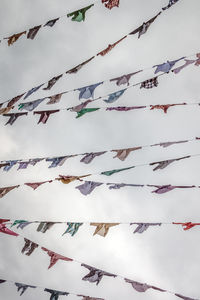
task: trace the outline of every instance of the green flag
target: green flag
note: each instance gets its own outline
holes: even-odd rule
[[[95,111],[101,109],[99,108],[85,108],[83,109],[78,112],[77,113],[76,119],[77,118],[78,118],[82,116],[87,113]]]
[[[133,167],[129,167],[120,169],[116,169],[108,171],[101,172],[101,175],[111,176],[112,175],[115,173],[116,173],[130,169],[134,168],[136,166],[131,166]]]
[[[85,20],[85,15],[86,11],[92,7],[93,6],[95,5],[93,4],[91,5],[90,5],[84,8],[78,10],[71,13],[67,14],[67,17],[71,17],[72,15],[72,19],[70,20],[80,22]]]

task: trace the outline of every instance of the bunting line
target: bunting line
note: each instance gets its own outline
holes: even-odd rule
[[[33,286],[33,285],[23,283],[9,280],[4,278],[1,278],[0,280],[0,284],[5,283],[11,283],[16,286],[17,290],[20,294],[20,296],[22,296],[28,288],[35,288],[42,289],[46,292],[49,292],[50,294],[50,300],[52,300],[52,299],[51,297],[56,297],[58,298],[53,298],[55,300],[59,298],[59,296],[64,296],[73,295],[79,297],[83,297],[82,300],[106,300],[106,299],[89,296],[79,295],[81,294],[76,294],[71,292],[61,291],[56,290],[36,285]]]
[[[14,98],[5,101],[1,103],[0,104],[1,107],[3,104],[8,102],[7,108],[8,107],[13,106],[21,97],[25,95],[24,99],[25,99],[33,93],[39,90],[44,84],[48,83],[46,87],[42,89],[45,90],[50,90],[61,77],[66,73],[66,74],[70,74],[77,73],[84,65],[88,63],[92,60],[97,56],[102,55],[100,56],[104,56],[108,53],[121,41],[129,35],[130,35],[134,34],[138,32],[142,34],[146,33],[146,32],[151,24],[158,16],[158,15],[163,12],[159,12],[156,16],[145,23],[132,32],[122,38],[113,44],[110,45],[105,49],[100,52],[99,53],[69,70],[57,76],[55,76],[49,80],[39,85],[28,90],[20,95],[16,96]],[[157,67],[156,73],[157,72],[159,72],[159,67],[166,69],[165,70],[170,69],[167,71],[168,73],[171,68],[177,62],[172,61],[174,62],[168,62],[164,64],[162,64],[163,66],[162,67],[158,65],[153,67]],[[186,65],[183,67],[186,67],[190,62],[186,61]],[[199,65],[199,61],[196,61],[196,64]],[[171,67],[170,63],[173,63]],[[140,36],[139,34],[138,39]]]
[[[63,224],[67,225],[67,228],[62,235],[68,234],[72,236],[76,235],[82,225],[87,224],[91,226],[95,226],[96,227],[93,235],[99,235],[103,237],[106,237],[110,228],[114,226],[125,225],[130,225],[128,226],[136,225],[135,229],[132,233],[142,233],[146,231],[150,228],[155,228],[156,226],[167,225],[181,225],[184,231],[188,230],[196,226],[200,226],[200,223],[195,223],[190,221],[186,222],[149,222],[139,221],[141,222],[136,221],[132,222],[100,222],[92,221],[88,222],[82,221],[44,221],[33,221],[21,219],[16,219],[0,218],[0,223],[2,226],[2,232],[1,229],[1,225],[0,226],[0,232],[5,233],[5,226],[10,225],[11,229],[14,225],[18,229],[23,229],[28,226],[32,224],[38,224],[37,232],[45,233],[51,229],[55,225],[59,225]]]
[[[127,283],[131,284],[134,290],[138,292],[146,292],[146,290],[151,289],[155,290],[158,292],[164,292],[172,294],[180,298],[184,299],[195,300],[200,300],[198,299],[188,298],[179,294],[154,286],[148,284],[135,281],[129,279],[117,274],[110,273],[106,271],[102,270],[86,264],[74,259],[69,258],[54,252],[30,240],[19,234],[12,231],[7,234],[17,237],[23,238],[25,242],[25,244],[21,252],[29,256],[32,254],[35,249],[40,247],[40,249],[44,251],[50,258],[50,263],[48,269],[49,269],[55,265],[58,261],[59,260],[76,263],[85,268],[90,272],[81,279],[84,281],[88,281],[91,283],[96,283],[96,285],[98,285],[104,276],[112,277],[114,278],[118,277],[120,278]]]
[[[122,148],[113,150],[113,149],[102,150],[98,152],[80,153],[49,157],[49,156],[46,157],[28,158],[12,160],[1,160],[0,163],[0,169],[2,168],[3,170],[8,172],[12,167],[18,164],[19,164],[18,169],[16,170],[20,170],[25,169],[30,165],[34,166],[41,161],[45,160],[46,162],[50,162],[50,164],[47,168],[53,168],[58,166],[62,166],[66,160],[75,157],[79,156],[83,156],[80,162],[87,164],[91,163],[94,159],[109,152],[114,152],[116,156],[113,156],[113,158],[117,158],[122,161],[126,161],[125,160],[131,153],[132,152],[141,150],[144,148],[149,148],[157,146],[164,148],[164,149],[174,145],[185,143],[195,142],[200,140],[200,137],[196,137],[194,138],[186,139],[175,141],[169,141],[161,142],[153,144],[143,145],[126,148]]]
[[[35,190],[41,185],[47,183],[51,183],[56,180],[60,181],[65,184],[78,180],[83,182],[82,178],[87,177],[94,175],[101,175],[110,176],[116,173],[132,169],[137,167],[148,166],[153,166],[153,171],[160,170],[164,169],[172,163],[178,161],[189,158],[200,156],[200,154],[193,154],[195,155],[190,155],[182,157],[155,162],[130,166],[123,168],[104,171],[96,173],[77,176],[71,175],[59,175],[59,178],[48,180],[41,182],[35,182],[20,184],[14,186],[4,187],[0,188],[0,198],[4,197],[7,193],[16,188],[23,185],[27,185]],[[76,187],[83,195],[87,195],[91,193],[95,188],[103,184],[102,182],[85,181],[85,183],[80,185]],[[170,191],[176,188],[191,188],[196,187],[195,185],[185,186],[176,186],[166,185],[162,186],[158,185],[146,185],[151,186],[158,188],[154,192],[160,194]],[[114,187],[112,183],[108,183],[110,189],[118,189],[125,186],[129,186],[128,184],[118,184]],[[131,184],[130,186],[136,186],[140,187],[144,185],[139,185]]]

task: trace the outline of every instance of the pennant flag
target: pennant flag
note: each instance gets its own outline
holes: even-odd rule
[[[72,19],[70,20],[80,22],[82,21],[85,21],[85,17],[86,11],[90,9],[93,5],[94,7],[94,4],[92,4],[88,6],[78,10],[71,13],[67,14],[67,17],[72,17]]]
[[[107,272],[105,272],[103,271],[92,267],[83,263],[80,265],[86,268],[90,271],[87,275],[82,278],[82,280],[91,282],[92,283],[96,282],[96,285],[98,285],[103,277],[104,276],[116,277],[118,276]]]
[[[56,178],[56,180],[60,180],[62,183],[67,184],[71,183],[73,181],[77,180],[81,181],[80,177],[81,178],[86,177],[91,175],[89,173],[88,175],[76,176],[69,176],[59,175],[60,178]]]
[[[43,102],[46,98],[41,98],[43,99],[39,99],[37,100],[24,103],[20,103],[18,106],[18,109],[21,110],[33,111],[39,104]]]
[[[100,82],[89,86],[87,86],[80,88],[76,89],[80,92],[79,95],[79,100],[82,99],[88,99],[92,97],[93,99],[94,95],[94,92],[97,87],[102,84],[104,83],[102,82]]]
[[[8,46],[9,46],[16,42],[19,38],[20,37],[24,34],[26,34],[26,31],[23,31],[23,32],[15,34],[14,34],[11,36],[3,39],[7,39],[8,40],[7,43],[8,41]]]
[[[45,104],[54,104],[59,103],[61,98],[63,94],[64,93],[59,93],[61,94],[58,94],[48,97],[50,100]]]
[[[19,187],[21,185],[15,185],[17,186],[13,186],[0,188],[0,198],[4,197],[7,193],[14,189]]]
[[[25,243],[23,249],[22,247],[21,253],[26,255],[29,256],[33,253],[36,248],[38,248],[39,245],[25,238],[24,239]]]
[[[104,102],[108,103],[112,103],[119,99],[119,97],[121,97],[124,93],[126,90],[127,89],[124,89],[110,94],[107,96],[109,96],[108,99],[103,99]]]
[[[33,88],[27,92],[24,98],[25,99],[29,97],[30,95],[34,93],[41,88],[44,84],[42,84],[38,86]]]
[[[197,61],[195,60],[190,60],[186,59],[183,61],[185,61],[184,65],[183,65],[172,70],[172,73],[173,71],[176,75],[177,74],[183,69],[191,64],[193,64],[193,63]]]
[[[141,70],[138,71],[124,75],[122,75],[122,76],[111,79],[110,78],[111,83],[112,81],[116,81],[116,85],[118,86],[122,85],[127,84],[127,86],[129,86],[129,82],[132,76],[137,74],[138,73],[143,71]]]
[[[11,226],[12,227],[16,225],[17,225],[17,229],[23,229],[27,226],[33,223],[31,222],[29,222],[25,220],[15,220]]]
[[[144,284],[134,281],[130,280],[125,278],[124,280],[128,283],[130,283],[134,289],[138,292],[145,292],[149,289],[152,289],[157,290],[161,292],[165,292],[167,291],[162,289],[146,284],[145,282]]]
[[[69,258],[58,254],[43,247],[41,248],[44,252],[45,250],[50,257],[50,264],[48,268],[49,269],[56,264],[59,259],[61,260],[68,261],[72,261],[74,260]]]
[[[45,288],[44,291],[45,291],[51,294],[50,299],[51,300],[58,300],[59,296],[67,296],[70,294],[66,292],[56,291],[58,290],[53,290]]]
[[[26,185],[31,187],[32,189],[33,187],[33,190],[37,189],[39,186],[45,183],[50,183],[53,181],[51,180],[42,182],[26,183],[23,183]]]
[[[184,156],[186,157],[182,157],[177,159],[172,159],[163,161],[150,163],[149,165],[153,165],[158,164],[158,166],[157,166],[152,170],[155,171],[159,169],[163,169],[167,167],[169,165],[175,161],[177,161],[191,157],[189,156]]]
[[[48,158],[45,160],[48,162],[50,161],[51,163],[48,168],[53,168],[58,166],[62,166],[68,158],[73,157],[75,156],[73,155],[69,156],[64,156],[60,157]]]
[[[172,224],[181,225],[182,225],[182,226],[184,230],[188,230],[194,227],[195,226],[199,226],[200,224],[200,223],[194,223],[190,222],[180,223],[173,222]]]
[[[78,105],[71,108],[70,107],[70,111],[74,112],[78,112],[77,113],[81,111],[82,111],[82,109],[86,107],[89,103],[93,101],[94,100],[87,100]]]
[[[135,168],[135,166],[131,166],[133,167],[129,167],[120,169],[116,169],[108,171],[101,172],[101,175],[111,176],[112,175],[119,172],[130,169]]]
[[[9,235],[16,236],[17,238],[18,234],[14,232],[7,228],[5,224],[4,223],[0,223],[0,233],[8,234]]]
[[[25,93],[22,94],[17,96],[12,99],[8,102],[7,107],[13,106],[15,103],[19,101],[19,100]]]
[[[44,27],[47,26],[53,27],[55,24],[59,19],[59,17],[52,20],[49,20],[44,26]]]
[[[130,223],[130,225],[134,225],[134,224],[138,225],[134,232],[132,233],[140,233],[140,234],[147,230],[150,226],[161,226],[162,223]]]
[[[159,109],[163,110],[165,114],[166,112],[167,114],[167,112],[170,107],[181,105],[182,107],[182,105],[186,105],[186,103],[181,103],[179,104],[173,104],[159,105],[150,105],[151,109],[150,107],[150,110]]]
[[[41,123],[46,124],[47,120],[48,120],[50,115],[54,113],[59,112],[59,110],[49,110],[47,111],[34,111],[34,114],[39,114],[40,116],[39,120],[37,124]]]
[[[81,109],[81,111],[77,112],[77,114],[76,118],[78,118],[82,116],[87,113],[93,112],[98,110],[101,108],[83,108],[85,109]]]
[[[40,224],[38,226],[37,231],[39,232],[46,233],[48,229],[49,230],[51,227],[52,229],[52,226],[56,223],[52,222],[40,222]]]
[[[7,114],[10,110],[14,108],[14,106],[10,106],[5,108],[0,108],[0,115]]]
[[[188,297],[183,296],[179,294],[176,294],[174,295],[182,299],[187,300],[199,300],[197,299],[196,299]],[[177,1],[178,1],[179,0],[177,0]]]
[[[111,227],[121,224],[119,223],[90,223],[91,226],[96,226],[96,227],[95,231],[93,235],[96,235],[97,234],[103,237],[105,237],[107,234],[110,228]]]
[[[98,53],[97,56],[102,55],[100,56],[104,56],[109,52],[118,44],[127,37],[127,35],[125,36],[113,44],[109,44],[107,48]]]
[[[73,223],[67,222],[68,227],[67,228],[63,234],[63,235],[67,233],[68,233],[72,236],[74,236],[77,232],[79,229],[79,227],[83,225],[83,223]]]
[[[175,144],[184,143],[188,142],[188,140],[182,140],[184,141],[180,141],[168,142],[164,142],[156,144],[151,145],[151,147],[154,146],[160,146],[164,148],[168,147]]]
[[[28,113],[26,112],[22,113],[17,113],[3,114],[3,116],[8,117],[9,117],[9,119],[6,123],[5,125],[9,125],[7,124],[13,125],[13,124],[19,117],[24,116],[26,115],[26,117]]]
[[[30,29],[29,30],[28,34],[27,35],[27,39],[32,39],[33,40],[38,32],[42,25],[38,25],[40,26],[36,26]]]
[[[3,171],[7,171],[8,172],[18,161],[19,160],[14,160],[12,161],[6,161],[6,165],[3,169]]]
[[[63,75],[64,74],[61,74],[57,76],[52,78],[53,79],[49,80],[46,88],[43,88],[43,90],[50,90],[55,84]]]
[[[161,13],[160,11],[157,15],[146,22],[145,22],[139,27],[130,33],[129,34],[129,35],[133,35],[137,33],[137,32],[139,33],[138,36],[139,39],[141,35],[145,34],[150,26],[156,19]]]
[[[89,181],[85,181],[84,184],[78,186],[75,188],[79,189],[79,190],[82,194],[86,196],[87,195],[88,195],[97,187],[103,184],[104,183]]]
[[[67,71],[66,74],[73,74],[78,72],[84,65],[88,63],[96,57],[94,56],[89,59],[80,64],[73,68]]]
[[[156,190],[152,191],[152,193],[162,194],[173,190],[177,188],[191,188],[195,187],[194,185],[190,186],[173,186],[169,184],[170,185],[148,185],[146,186],[151,186],[156,187]]]
[[[102,0],[102,3],[104,3],[105,7],[109,9],[112,9],[114,7],[119,7],[119,4],[120,0]]]
[[[94,158],[102,155],[106,153],[108,151],[101,151],[103,152],[98,152],[92,153],[94,152],[82,154],[85,156],[79,161],[84,163],[87,164],[88,164],[93,161]]]
[[[140,90],[141,88],[150,89],[154,87],[157,87],[158,85],[158,81],[157,77],[155,77],[150,79],[149,79],[142,82],[140,86]]]
[[[30,288],[36,288],[36,286],[26,285],[27,284],[18,283],[16,282],[15,284],[17,288],[17,290],[19,293],[21,289],[22,290],[20,294],[21,297],[27,289]]]
[[[156,67],[156,69],[154,73],[157,74],[155,73],[161,72],[168,73],[177,62],[185,58],[186,57],[182,57],[182,58],[172,61],[168,61],[165,63],[158,65],[153,66],[153,68]]]
[[[124,161],[132,151],[136,151],[137,150],[142,149],[142,147],[135,147],[131,148],[123,149],[116,150],[112,150],[112,152],[117,152],[117,154],[112,158],[116,158],[116,157],[120,159],[122,161]]]

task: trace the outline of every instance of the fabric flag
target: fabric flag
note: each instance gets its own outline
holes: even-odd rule
[[[90,271],[87,275],[82,278],[82,280],[91,282],[92,283],[96,282],[96,285],[98,285],[103,277],[104,276],[117,277],[116,275],[106,272],[103,271],[92,267],[83,263],[80,265],[86,268]]]
[[[169,184],[170,185],[148,185],[146,186],[152,187],[156,187],[156,190],[152,191],[152,193],[162,194],[168,192],[169,192],[177,188],[194,188],[195,186],[196,185],[188,186],[173,186]]]
[[[84,65],[88,63],[96,57],[94,56],[89,59],[80,64],[75,67],[74,67],[71,69],[67,71],[66,70],[66,74],[73,74],[78,72]]]
[[[5,223],[11,221],[8,219],[0,219],[0,224]]]
[[[111,227],[121,224],[119,223],[90,223],[91,226],[96,226],[96,227],[95,231],[93,235],[96,235],[97,234],[103,237],[105,237],[107,234],[110,228]]]
[[[184,65],[183,65],[172,70],[172,72],[175,72],[173,73],[177,74],[183,69],[191,64],[192,64],[197,60],[190,60],[186,59],[183,61],[185,61]]]
[[[150,107],[150,110],[159,109],[161,109],[165,112],[163,113],[167,113],[167,112],[170,107],[181,105],[182,106],[183,105],[187,105],[187,103],[181,103],[179,104],[173,104],[159,105],[150,105],[151,109]]]
[[[34,111],[34,115],[37,114],[41,115],[40,116],[39,120],[37,124],[41,123],[46,124],[48,119],[49,119],[49,118],[51,114],[59,112],[61,110],[50,110],[46,111]]]
[[[112,9],[114,7],[119,7],[119,4],[120,0],[102,0],[102,3],[104,3],[105,7],[109,9]]]
[[[1,108],[0,111],[0,115],[7,114],[10,110],[14,108],[14,106],[8,106],[10,107]]]
[[[82,194],[86,196],[87,195],[88,195],[97,187],[103,184],[104,183],[89,181],[85,181],[84,184],[77,186],[76,189],[78,189]]]
[[[194,227],[195,226],[199,226],[200,224],[200,223],[194,223],[190,222],[180,223],[173,222],[172,224],[181,225],[182,225],[182,226],[184,230],[188,230]]]
[[[20,297],[21,296],[22,296],[27,289],[30,288],[36,288],[36,286],[26,285],[27,284],[18,283],[16,282],[15,284],[17,288],[17,290],[19,293],[21,289]]]
[[[19,187],[21,185],[15,185],[17,186],[13,186],[0,188],[0,198],[4,197],[7,193],[14,189]]]
[[[40,222],[40,223],[37,228],[37,231],[39,232],[46,233],[51,227],[52,229],[52,226],[56,223],[52,222]]]
[[[51,294],[50,299],[51,300],[58,300],[59,298],[59,296],[67,296],[70,294],[66,292],[56,291],[58,290],[53,290],[45,288],[44,291],[45,291]]]
[[[64,93],[59,93],[61,94],[58,94],[48,97],[50,100],[45,104],[54,104],[59,103],[61,98],[63,94]]]
[[[13,106],[15,103],[19,101],[19,100],[25,93],[22,94],[17,96],[13,98],[8,102],[7,107]]]
[[[40,26],[36,26],[30,29],[29,30],[28,34],[27,35],[27,39],[32,39],[33,40],[38,32],[42,25],[38,25]]]
[[[85,21],[85,17],[86,11],[90,9],[93,5],[94,7],[94,4],[92,4],[88,6],[78,10],[71,13],[67,14],[67,17],[72,17],[72,19],[70,20],[80,22],[82,21]]]
[[[20,103],[18,106],[18,109],[21,110],[33,111],[38,105],[46,99],[47,98],[42,98],[37,100],[24,103]]]
[[[57,19],[50,20],[43,26],[48,26],[53,27],[58,20],[59,20],[59,18],[55,18]]]
[[[19,117],[24,116],[28,114],[29,113],[26,112],[22,113],[17,113],[3,114],[3,116],[8,117],[9,117],[9,118],[5,125],[9,125],[7,124],[13,125],[13,124]]]
[[[118,86],[126,84],[129,86],[129,82],[132,76],[142,71],[143,70],[138,70],[140,71],[135,72],[120,76],[121,77],[117,77],[110,80],[110,82],[115,81],[116,81],[116,85]]]
[[[5,282],[7,281],[5,280],[0,279],[0,284],[4,283]]]
[[[129,34],[129,35],[133,35],[137,33],[138,31],[138,37],[139,39],[141,35],[145,34],[150,26],[156,19],[161,13],[160,11],[157,15],[146,22],[145,22],[140,26],[136,29],[130,33]]]
[[[168,73],[177,62],[185,58],[186,57],[180,57],[182,58],[172,61],[168,61],[165,63],[153,66],[153,68],[156,67],[156,69],[154,73],[157,74],[155,73],[161,72]]]
[[[84,163],[87,164],[88,164],[93,161],[94,158],[102,155],[106,153],[108,151],[105,151],[101,152],[94,152],[82,154],[85,156],[79,161]]]
[[[175,144],[184,143],[188,142],[188,140],[184,140],[182,141],[167,142],[163,142],[158,144],[154,144],[150,146],[152,147],[153,146],[160,146],[164,148],[168,147]]]
[[[77,112],[78,113],[79,112],[84,108],[91,102],[94,100],[87,100],[78,105],[71,108],[70,107],[70,111]]]
[[[9,163],[0,163],[0,169],[4,167],[9,166]]]
[[[64,74],[61,74],[57,76],[52,78],[53,79],[49,80],[46,88],[43,88],[43,90],[50,90],[55,84],[63,75]]]
[[[173,5],[179,1],[180,0],[169,0],[169,4],[165,7],[161,8],[164,10],[168,9]]]
[[[134,281],[130,280],[125,278],[124,280],[128,283],[130,283],[135,290],[139,292],[146,292],[146,290],[151,289],[149,288],[160,291],[161,292],[166,292],[166,290],[161,289],[154,286],[149,285],[145,283],[144,284]]]
[[[140,234],[147,230],[150,226],[160,226],[163,224],[161,223],[130,223],[130,225],[136,225],[134,224],[138,225],[134,232],[132,233],[140,233]]]
[[[16,225],[17,225],[17,229],[23,229],[27,226],[33,222],[29,222],[25,220],[15,220],[11,226],[12,227]]]
[[[26,31],[23,31],[23,32],[15,34],[9,37],[5,38],[5,39],[9,40],[6,42],[8,42],[8,46],[9,46],[16,42],[19,38],[20,37],[24,34],[26,34]]]
[[[30,162],[29,161],[23,162],[24,161],[20,162],[19,161],[19,166],[17,170],[22,169],[26,169],[28,166]]]
[[[7,172],[19,161],[17,160],[14,160],[10,161],[6,161],[6,165],[7,164],[4,168],[3,171],[7,171]]]
[[[129,186],[134,187],[144,187],[144,185],[134,184],[127,184],[123,183],[119,184],[111,183],[107,183],[107,184],[109,187],[109,189],[119,189],[123,187]]]
[[[150,89],[158,86],[158,81],[157,77],[155,77],[150,79],[149,79],[142,82],[140,86],[140,90],[141,88]]]
[[[81,110],[82,111],[77,112],[77,114],[76,118],[78,118],[82,116],[87,113],[93,112],[98,110],[101,108],[85,108]]]
[[[80,93],[79,94],[79,100],[82,99],[88,99],[92,97],[93,99],[94,95],[94,92],[97,87],[102,84],[104,83],[102,82],[100,82],[89,86],[87,86],[77,89]]]
[[[108,171],[101,172],[101,176],[102,175],[110,176],[114,174],[122,171],[127,170],[134,168],[136,167],[134,166],[125,168],[117,169],[116,169]]]
[[[197,60],[196,58],[195,66],[199,66],[200,64],[200,53],[198,53],[196,54]]]
[[[68,158],[73,157],[73,155],[69,156],[64,156],[51,158],[47,158],[46,160],[47,162],[51,162],[51,163],[48,168],[54,168],[58,166],[62,166]]]
[[[49,269],[56,264],[59,259],[61,260],[68,261],[72,261],[74,260],[69,258],[58,254],[43,247],[41,248],[44,252],[45,250],[50,257],[50,264],[48,268]]]
[[[177,159],[172,159],[163,161],[150,163],[149,165],[153,165],[158,164],[158,166],[157,166],[152,170],[155,171],[159,169],[163,169],[165,168],[172,163],[176,161],[177,161],[191,157],[189,156],[184,156],[186,157],[182,157]]]
[[[108,103],[112,103],[119,99],[119,97],[121,97],[124,93],[126,90],[127,89],[125,89],[109,94],[107,99],[104,99],[104,102]]]
[[[6,227],[6,224],[2,223],[0,223],[0,233],[2,233],[14,236],[18,236],[18,234],[12,231]]]
[[[24,239],[25,243],[23,249],[22,247],[21,253],[26,255],[29,256],[33,253],[36,248],[38,248],[39,245],[25,238]]]
[[[76,296],[83,297],[82,300],[106,300],[102,298],[98,298],[94,297],[96,298],[82,295],[78,295]]]
[[[107,106],[106,111],[114,111],[112,110],[116,111],[120,111],[120,112],[124,111],[124,112],[136,109],[139,109],[146,108],[146,106],[133,106],[129,107],[123,106],[120,106],[116,107],[108,107]]]
[[[71,175],[69,176],[59,175],[59,178],[56,178],[56,180],[60,180],[62,183],[67,184],[71,183],[72,181],[79,180],[81,181],[81,178],[86,177],[92,175],[90,174],[86,175],[78,176],[71,176]]]
[[[29,97],[30,95],[34,93],[41,88],[44,84],[42,84],[38,86],[33,88],[27,92],[24,98],[25,99]]]
[[[97,56],[102,55],[100,56],[104,56],[109,52],[118,44],[127,37],[127,35],[125,36],[116,42],[112,44],[109,44],[107,48],[98,53]]]
[[[26,183],[23,183],[26,185],[32,188],[33,188],[33,190],[37,189],[39,186],[45,183],[50,183],[53,181],[51,180],[42,182]]]
[[[77,232],[79,229],[79,227],[83,225],[83,223],[73,223],[67,222],[67,226],[68,226],[64,233],[63,234],[63,235],[67,233],[71,234],[71,236],[74,236]]]
[[[135,147],[131,148],[124,149],[114,150],[110,150],[113,152],[117,152],[117,154],[112,158],[116,158],[116,157],[120,159],[122,161],[124,161],[132,151],[136,151],[137,150],[142,149],[142,147]]]

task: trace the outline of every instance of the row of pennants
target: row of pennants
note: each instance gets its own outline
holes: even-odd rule
[[[105,280],[106,277],[110,277],[115,278],[119,277],[127,283],[131,284],[134,290],[140,293],[146,292],[147,290],[151,289],[158,292],[164,292],[168,293],[173,294],[179,298],[186,300],[199,300],[196,298],[190,298],[155,286],[146,283],[142,283],[137,281],[131,280],[122,276],[108,272],[78,261],[59,254],[44,247],[43,247],[36,243],[10,230],[10,235],[24,239],[24,245],[21,251],[24,255],[30,256],[36,248],[40,248],[42,251],[42,253],[46,253],[50,259],[50,263],[48,269],[52,268],[59,260],[70,262],[73,262],[87,269],[89,273],[86,274],[82,279],[83,281],[87,281],[91,283],[96,283],[97,286],[103,278]],[[52,294],[50,300],[57,300],[59,296],[59,291],[57,291],[51,290]],[[1,226],[2,226],[9,231],[3,220]],[[25,285],[24,293],[29,286]],[[4,279],[1,279],[0,283],[5,283]],[[90,298],[83,298],[85,300],[90,300]],[[21,288],[23,293],[23,285]],[[91,298],[91,299],[95,300],[95,298]],[[86,296],[81,296],[84,297]]]
[[[32,224],[38,224],[37,232],[47,233],[46,232],[51,229],[53,225],[58,224],[66,224],[67,228],[62,235],[69,234],[73,236],[77,233],[80,227],[84,224],[90,224],[90,226],[95,226],[96,228],[93,235],[99,235],[105,238],[110,228],[114,226],[126,224],[131,226],[136,225],[133,234],[137,233],[141,234],[150,228],[154,228],[155,226],[168,225],[181,225],[185,231],[200,225],[200,223],[186,222],[178,222],[164,223],[160,222],[154,223],[136,222],[124,223],[123,222],[117,223],[111,223],[93,222],[87,223],[89,222],[63,222],[55,221],[57,222],[47,221],[38,221],[16,220],[12,221],[9,219],[0,219],[0,232],[11,235],[17,234],[11,230],[7,227],[9,224],[13,227],[16,226],[18,230],[19,228],[23,230],[26,227]]]
[[[146,145],[142,145],[133,147],[125,148],[110,150],[104,150],[96,152],[83,153],[79,154],[77,153],[75,154],[50,157],[32,158],[25,159],[7,160],[0,160],[0,169],[7,172],[11,170],[14,166],[18,165],[17,170],[27,169],[28,166],[34,166],[40,162],[45,160],[46,162],[51,164],[47,168],[54,168],[59,166],[63,166],[63,165],[68,159],[80,156],[82,156],[80,162],[86,164],[90,164],[94,159],[110,152],[114,152],[115,156],[112,158],[117,158],[121,161],[125,161],[128,156],[133,152],[141,150],[147,148],[155,147],[156,146],[161,147],[165,149],[171,146],[182,144],[199,141],[200,137],[197,137],[189,139],[174,141],[169,141]]]
[[[195,55],[185,56],[180,58],[172,61],[169,61],[153,66],[152,69],[156,67],[155,73],[164,72],[155,77],[147,79],[131,85],[129,82],[132,76],[142,72],[149,68],[144,69],[133,72],[128,74],[124,74],[118,77],[107,80],[102,81],[91,85],[63,91],[63,92],[32,101],[21,103],[18,106],[18,110],[23,110],[32,111],[45,100],[48,99],[46,104],[50,105],[59,103],[63,95],[71,92],[78,91],[79,93],[79,100],[85,99],[88,100],[74,107],[64,108],[78,113],[79,113],[91,102],[97,101],[101,99],[108,104],[111,104],[118,100],[125,92],[127,89],[138,86],[145,89],[151,89],[158,86],[158,77],[168,74],[171,72],[178,75],[180,71],[192,64],[196,66],[200,66],[200,53],[196,53],[194,59],[186,59]],[[0,115],[9,113],[13,109],[17,106],[14,105],[24,96],[24,100],[40,89],[45,83],[33,88],[28,91],[16,96],[10,100],[5,101],[0,103]],[[96,88],[101,85],[108,81],[115,82],[117,86],[127,85],[127,87],[109,94],[95,98],[94,97],[94,93]],[[43,90],[50,90],[55,84],[64,74],[59,75],[54,77],[48,81],[47,87],[43,88]],[[184,60],[184,63],[178,67],[173,69],[176,63],[183,60]],[[85,62],[79,65],[81,67],[93,59],[93,57]],[[164,112],[167,112],[167,106],[164,110]],[[66,72],[72,74],[71,70]],[[3,107],[6,102],[7,106]],[[75,69],[78,70],[76,66]]]
[[[33,40],[41,28],[48,27],[53,27],[59,19],[64,18],[63,17],[59,16],[61,17],[57,17],[54,19],[49,20],[44,24],[38,25],[34,27],[19,33],[16,33],[8,37],[4,38],[0,41],[7,40],[8,44],[8,46],[12,45],[22,36],[27,34],[27,39],[29,39]],[[94,3],[78,10],[66,14],[66,16],[71,18],[72,21],[76,21],[78,22],[85,21],[85,16],[87,11],[94,6]],[[112,9],[114,7],[119,7],[119,4],[120,0],[101,0],[101,1],[108,9]],[[150,24],[147,23],[150,21],[148,21],[135,30],[134,29],[135,32],[129,34],[134,34],[138,32],[139,32],[139,37],[146,32]],[[170,8],[172,5],[179,1],[180,0],[170,0],[168,5],[161,10],[163,10]],[[159,14],[161,14],[161,11],[160,12]],[[154,21],[153,19],[152,22]]]

